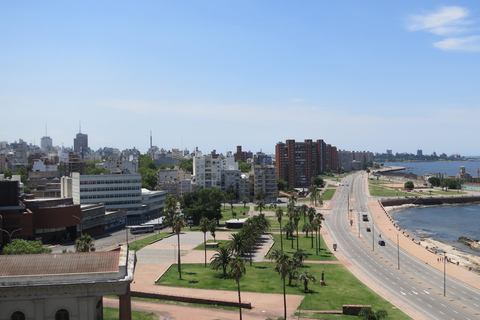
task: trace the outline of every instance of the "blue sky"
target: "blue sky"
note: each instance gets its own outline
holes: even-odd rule
[[[81,123],[82,132],[89,134],[89,145],[95,149],[106,146],[122,149],[136,147],[144,153],[148,149],[151,130],[154,145],[168,149],[197,147],[204,152],[234,151],[239,144],[246,150],[274,153],[276,142],[291,139],[322,139],[342,150],[412,152],[422,148],[424,154],[437,153],[479,155],[477,139],[480,135],[480,4],[477,0],[448,2],[403,0],[337,1],[273,1],[1,1],[0,6],[0,107],[1,115],[0,140],[15,141],[21,138],[30,143],[39,143],[46,125],[55,145],[71,146]]]

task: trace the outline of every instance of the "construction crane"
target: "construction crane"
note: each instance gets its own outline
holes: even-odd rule
[[[480,168],[476,168],[478,169],[473,171],[477,172],[477,183],[480,183]]]

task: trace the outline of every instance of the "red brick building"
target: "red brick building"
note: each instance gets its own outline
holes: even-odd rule
[[[280,141],[276,146],[276,165],[278,178],[283,180],[291,187],[307,187],[311,185],[311,180],[318,175],[326,172],[327,169],[336,170],[338,166],[337,148],[327,144],[322,140],[313,141],[308,139],[303,142],[297,142],[294,140],[288,140],[284,143]]]

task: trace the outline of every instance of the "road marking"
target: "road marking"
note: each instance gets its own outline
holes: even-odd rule
[[[400,291],[400,292],[402,295],[406,295],[404,292]]]
[[[428,291],[424,290],[424,291],[426,294],[430,294]]]
[[[418,295],[418,293],[414,291],[411,291],[415,294]]]

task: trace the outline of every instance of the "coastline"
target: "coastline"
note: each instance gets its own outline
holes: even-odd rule
[[[456,247],[446,244],[442,242],[429,237],[419,238],[419,241],[416,241],[423,247],[436,254],[441,259],[444,255],[441,253],[445,252],[447,258],[451,260],[452,263],[457,264],[473,271],[480,273],[480,251],[478,255],[472,254],[464,251]],[[384,207],[387,214],[390,215],[395,212],[403,210],[410,207],[418,207],[418,205],[410,204],[406,204],[398,206]],[[402,229],[401,230],[397,224],[397,228],[401,231],[408,237],[415,241],[415,236]],[[440,259],[438,262],[441,263]]]

